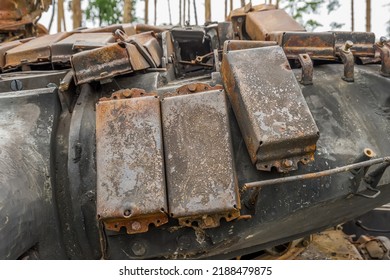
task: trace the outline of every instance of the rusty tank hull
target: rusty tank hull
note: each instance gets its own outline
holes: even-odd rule
[[[257,6],[232,14],[229,22],[199,26],[160,28],[123,25],[62,33],[0,46],[1,65],[0,96],[0,259],[30,258],[51,259],[225,259],[250,254],[346,222],[388,202],[390,198],[390,140],[389,43],[383,37],[378,43],[372,33],[338,32],[310,33],[291,21],[287,14],[270,6]],[[275,26],[270,19],[279,19]]]

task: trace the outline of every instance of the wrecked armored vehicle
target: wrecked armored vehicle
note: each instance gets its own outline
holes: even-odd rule
[[[140,25],[118,25],[60,33],[19,42],[14,46],[0,45],[0,258],[13,259],[31,255],[43,259],[73,259],[232,258],[275,246],[344,222],[390,201],[390,175],[387,169],[390,161],[390,44],[384,37],[377,41],[373,33],[345,32],[307,32],[283,11],[267,4],[233,11],[229,22],[213,23],[206,26],[180,26],[165,28]]]
[[[41,16],[42,12],[47,11],[53,0],[38,0],[34,1],[28,0],[1,0],[0,5],[0,43],[13,41],[30,37],[44,35],[48,33],[47,29],[41,24],[37,23]]]

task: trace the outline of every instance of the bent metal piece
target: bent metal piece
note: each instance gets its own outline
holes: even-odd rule
[[[149,224],[159,226],[168,222],[168,218],[164,211],[168,210],[165,185],[161,122],[160,111],[160,102],[156,96],[143,97],[115,100],[101,101],[96,105],[96,140],[97,176],[97,216],[104,224],[106,230],[119,231],[124,226],[128,234],[144,232],[148,231]]]
[[[232,51],[225,54],[222,63],[222,75],[225,88],[229,97],[252,162],[258,170],[270,171],[273,166],[280,172],[287,172],[298,168],[298,162],[307,163],[314,160],[314,153],[316,149],[316,143],[319,137],[319,132],[299,86],[291,69],[282,48],[278,46],[267,47],[237,51]]]
[[[380,74],[385,77],[390,77],[390,43],[388,43],[386,37],[381,37],[379,42],[374,45],[375,49],[379,51],[381,60],[381,65]]]
[[[309,85],[313,84],[313,63],[309,55],[307,54],[299,54],[298,57],[299,61],[301,65],[302,71],[300,82],[301,84],[305,85]]]

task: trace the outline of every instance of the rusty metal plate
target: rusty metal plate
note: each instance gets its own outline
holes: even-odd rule
[[[71,55],[72,55],[78,51],[87,49],[91,49],[104,46],[110,43],[114,43],[115,39],[112,33],[76,33],[52,45],[52,63],[69,64]]]
[[[99,102],[96,107],[96,147],[97,169],[97,210],[98,218],[103,221],[106,229],[118,231],[124,226],[129,234],[148,231],[148,225],[152,223],[156,226],[160,226],[168,221],[167,215],[163,212],[168,210],[165,185],[160,104],[158,97],[149,96],[144,97],[105,101]]]
[[[231,11],[228,17],[228,19],[232,19],[234,17],[238,17],[245,16],[250,12],[259,12],[268,10],[272,10],[276,9],[276,7],[275,5],[265,4],[261,4],[257,5],[252,5],[249,10],[248,12],[247,7],[243,7],[235,9]]]
[[[273,41],[259,41],[241,40],[230,40],[225,42],[223,50],[223,53],[226,53],[230,51],[240,50],[254,48],[277,45],[277,42]]]
[[[81,52],[76,54],[71,57],[71,63],[75,73],[76,81],[77,85],[93,81],[97,81],[111,78],[118,75],[132,72],[132,69],[128,53],[126,48],[126,44],[122,42],[91,50]]]
[[[232,23],[230,22],[219,22],[217,27],[218,33],[219,45],[222,46],[223,46],[225,41],[232,40],[234,39],[234,35]]]
[[[5,65],[5,55],[7,51],[18,46],[22,44],[22,42],[18,40],[17,41],[13,41],[0,44],[0,66],[2,69]]]
[[[225,93],[222,89],[213,91],[197,93],[165,98],[162,101],[162,116],[165,154],[169,212],[171,217],[179,218],[179,223],[189,227],[195,220],[200,228],[218,227],[221,216],[229,221],[239,216],[240,202],[233,163],[232,147]]]
[[[71,35],[72,33],[64,32],[51,35],[48,35],[36,38],[19,46],[18,46],[7,51],[6,56],[6,64],[4,68],[12,68],[20,66],[23,64],[42,63],[50,63],[51,59],[51,46],[55,43]]]
[[[313,59],[335,60],[335,35],[331,32],[287,32],[285,33],[275,33],[270,35],[270,39],[278,42],[283,48],[285,53],[288,58],[297,58],[299,54],[307,54]]]
[[[305,29],[289,15],[283,10],[272,10],[253,13],[249,13],[246,17],[246,23],[245,25],[247,33],[252,40],[266,41],[270,40],[269,34],[277,32],[296,31],[305,31]]]
[[[147,51],[155,63],[155,64],[158,68],[161,65],[162,49],[157,40],[155,37],[154,32],[144,32],[146,33],[142,33],[132,36],[129,37],[130,40],[135,40],[135,41],[140,43]]]
[[[270,171],[273,166],[280,172],[285,172],[299,168],[297,162],[307,163],[313,160],[319,133],[316,125],[282,48],[278,46],[260,48],[228,52],[223,59],[221,72],[224,84],[252,161],[259,170]]]
[[[375,41],[375,34],[371,32],[344,32],[338,31],[334,32],[335,38],[335,49],[336,53],[339,53],[339,49],[344,45],[347,40],[353,42],[353,46],[351,48],[353,55],[359,57],[375,57],[375,51],[374,47]]]
[[[122,31],[129,36],[137,34],[136,33],[136,31],[134,25],[130,24],[113,24],[115,25],[110,25],[102,27],[91,28],[87,28],[82,30],[80,30],[80,32],[84,33],[113,33],[118,29]]]
[[[141,70],[145,69],[150,67],[149,63],[146,60],[140,53],[136,46],[132,44],[126,44],[126,46],[129,56],[131,65],[134,71]]]

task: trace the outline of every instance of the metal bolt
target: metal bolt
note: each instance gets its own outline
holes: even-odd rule
[[[54,83],[48,83],[47,86],[47,88],[57,88],[57,85]]]
[[[310,242],[311,241],[305,239],[302,241],[302,245],[305,247],[309,246]]]
[[[344,45],[344,51],[348,52],[351,47],[353,46],[353,42],[349,40],[347,40]]]
[[[127,90],[123,92],[123,96],[127,98],[131,97],[132,93],[130,90]]]
[[[137,231],[139,231],[141,228],[141,224],[138,222],[136,221],[131,224],[132,230]]]
[[[128,210],[128,209],[124,211],[124,215],[125,217],[129,217],[131,214],[131,210]]]
[[[191,84],[187,86],[188,90],[191,92],[195,92],[196,90],[196,84]]]
[[[23,85],[21,81],[19,80],[12,80],[10,86],[11,90],[15,91],[19,91],[23,89]]]
[[[143,243],[139,242],[134,242],[132,246],[131,245],[131,249],[134,254],[134,255],[139,256],[143,256],[146,252],[146,248]]]
[[[382,47],[387,41],[387,37],[383,36],[381,36],[379,42]]]
[[[285,168],[289,168],[293,166],[293,161],[288,159],[286,159],[283,161],[283,165]]]

